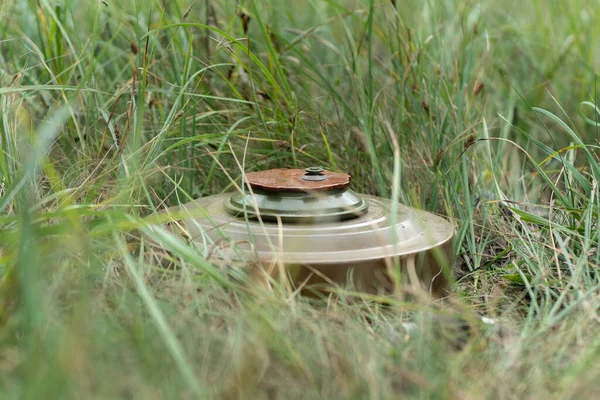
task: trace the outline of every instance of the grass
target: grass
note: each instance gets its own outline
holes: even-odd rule
[[[313,0],[304,2],[176,0],[168,1],[6,0],[0,4],[0,391],[2,398],[540,398],[584,398],[599,395],[598,377],[600,285],[598,243],[599,192],[597,80],[600,28],[594,23],[600,7],[591,1],[463,1]],[[309,300],[290,293],[285,285],[247,290],[243,268],[211,265],[203,251],[156,227],[157,211],[198,197],[232,189],[241,176],[239,161],[247,171],[279,167],[304,167],[317,164],[353,174],[355,189],[449,216],[456,224],[456,289],[444,305],[389,297],[385,306],[375,298],[339,289],[326,301]],[[499,319],[502,331],[469,320],[473,311]],[[470,334],[446,324],[458,312],[470,321]],[[169,249],[172,269],[162,268],[165,255],[157,243]],[[408,333],[409,321],[419,329]]]

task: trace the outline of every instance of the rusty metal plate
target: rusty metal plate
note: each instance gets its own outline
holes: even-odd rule
[[[307,170],[301,169],[272,169],[267,171],[250,172],[245,175],[247,183],[254,189],[275,192],[313,192],[326,191],[347,188],[350,184],[351,176],[347,174],[324,171],[320,172],[325,179],[321,180],[306,180],[302,178],[307,176]]]

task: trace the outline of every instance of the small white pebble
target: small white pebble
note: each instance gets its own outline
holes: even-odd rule
[[[486,324],[493,325],[497,324],[496,323],[496,320],[489,318],[485,317],[481,317],[481,321]]]

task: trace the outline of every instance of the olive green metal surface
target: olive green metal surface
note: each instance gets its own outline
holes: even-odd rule
[[[369,204],[351,190],[343,189],[314,193],[292,192],[271,192],[256,190],[251,193],[235,193],[225,198],[224,203],[225,208],[232,214],[242,218],[246,215],[253,219],[258,219],[259,214],[262,221],[276,221],[280,218],[282,222],[291,223],[304,223],[311,224],[340,221],[357,217],[365,213]]]
[[[187,210],[191,216],[182,221],[189,235],[202,247],[210,243],[224,249],[229,243],[250,257],[255,256],[262,260],[271,260],[275,259],[292,264],[333,264],[374,260],[392,257],[400,257],[423,252],[448,243],[454,234],[453,226],[445,219],[429,213],[398,204],[396,217],[392,218],[390,201],[372,196],[361,196],[368,207],[363,214],[354,218],[336,222],[287,224],[264,220],[260,221],[233,215],[226,209],[231,193],[206,197],[183,205],[180,209]]]

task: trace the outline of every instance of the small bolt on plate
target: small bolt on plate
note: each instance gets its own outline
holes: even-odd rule
[[[327,179],[327,177],[322,173],[325,171],[324,168],[320,167],[309,167],[305,169],[305,173],[302,177],[301,179],[307,181],[322,181]]]

